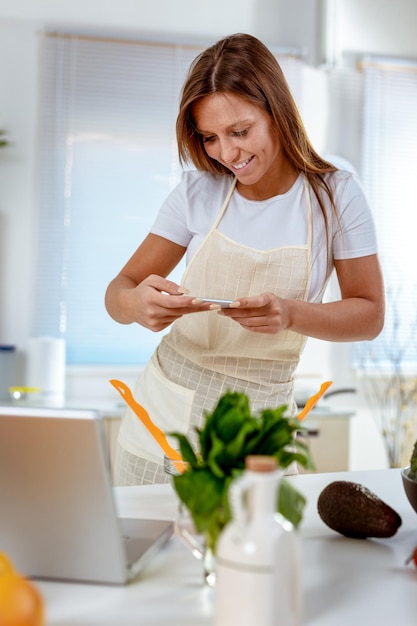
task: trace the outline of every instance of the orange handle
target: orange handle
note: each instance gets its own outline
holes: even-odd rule
[[[306,416],[317,403],[326,391],[332,384],[332,380],[322,383],[319,391],[308,399],[304,407],[297,417],[299,420],[303,420]]]
[[[175,460],[182,461],[182,458],[178,451],[171,447],[165,435],[161,429],[154,424],[145,408],[142,406],[135,400],[131,391],[127,385],[121,381],[114,379],[110,380],[110,382],[118,391],[128,405],[134,412],[157,442],[168,457],[175,463]],[[177,467],[180,471],[181,469],[178,463]]]

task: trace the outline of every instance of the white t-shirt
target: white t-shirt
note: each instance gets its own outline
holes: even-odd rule
[[[312,188],[310,193],[313,221],[312,263],[309,301],[316,301],[333,266],[333,259],[347,259],[368,256],[377,252],[376,236],[371,212],[358,178],[350,172],[340,170],[327,175],[333,191],[338,215],[337,220],[327,200],[326,211],[328,217],[330,245],[329,265],[326,265],[327,255],[325,241],[325,228],[322,213]],[[235,241],[258,250],[268,250],[289,245],[303,245],[307,243],[308,223],[307,200],[303,176],[300,175],[288,192],[263,201],[247,200],[235,189],[227,209],[218,227],[220,231]],[[187,264],[202,243],[214,223],[232,183],[232,177],[214,175],[191,170],[183,173],[181,181],[170,194],[162,206],[150,231],[187,248],[186,259]]]

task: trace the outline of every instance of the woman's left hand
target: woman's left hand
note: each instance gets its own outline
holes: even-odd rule
[[[258,296],[239,298],[229,308],[221,309],[218,313],[234,320],[247,330],[259,333],[268,334],[275,334],[287,328],[289,323],[289,312],[288,305],[285,299],[280,298],[272,293],[265,293]]]

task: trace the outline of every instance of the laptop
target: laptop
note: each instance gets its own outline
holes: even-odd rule
[[[113,494],[104,424],[100,413],[92,410],[13,406],[0,406],[0,550],[10,558],[18,572],[28,577],[113,584],[124,584],[136,577],[168,540],[173,531],[173,522],[147,519],[118,519]]]

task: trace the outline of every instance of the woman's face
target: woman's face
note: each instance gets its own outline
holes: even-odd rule
[[[272,126],[272,119],[268,113],[240,96],[228,93],[215,93],[205,97],[193,106],[192,112],[197,131],[201,134],[205,150],[208,156],[222,164],[237,177],[237,185],[241,194],[252,199],[263,199],[285,192],[294,181],[294,176],[287,188],[283,189],[283,173],[287,179],[289,164],[282,149],[278,134]]]

